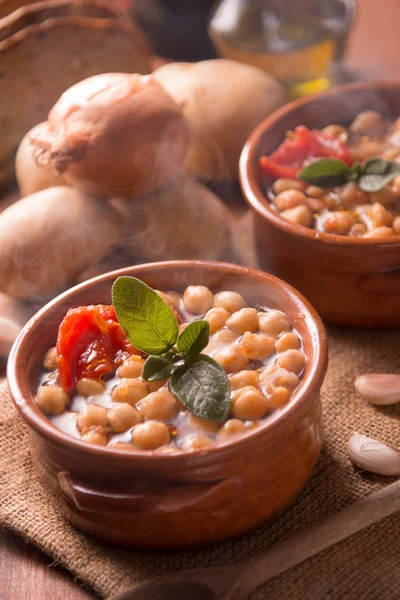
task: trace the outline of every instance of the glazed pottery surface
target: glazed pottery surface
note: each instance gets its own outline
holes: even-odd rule
[[[321,421],[319,392],[327,367],[327,342],[323,326],[313,307],[287,284],[267,274],[240,266],[201,261],[178,261],[137,266],[107,274],[79,285],[52,301],[31,319],[16,342],[10,356],[8,370],[9,385],[16,407],[29,426],[32,458],[40,476],[54,491],[54,500],[60,503],[64,513],[75,525],[100,538],[120,544],[144,548],[180,548],[203,545],[243,534],[281,510],[296,497],[311,475],[321,449]],[[111,303],[111,285],[119,274],[137,276],[155,289],[183,291],[189,284],[204,284],[215,292],[228,289],[241,292],[249,304],[278,308],[285,312],[302,337],[307,358],[303,381],[289,404],[272,415],[260,428],[241,438],[214,449],[173,455],[162,455],[148,451],[118,451],[87,444],[56,429],[37,408],[34,398],[40,364],[45,351],[55,343],[58,326],[68,308],[85,304]]]
[[[261,155],[268,155],[281,144],[287,132],[302,124],[310,128],[320,128],[333,123],[348,125],[356,115],[365,110],[376,110],[392,120],[400,115],[400,83],[358,83],[338,87],[325,93],[292,102],[276,112],[259,125],[249,138],[243,151],[240,164],[240,176],[243,193],[254,212],[257,256],[261,267],[287,281],[307,297],[322,317],[329,322],[348,326],[383,327],[400,326],[400,236],[383,239],[353,238],[324,233],[289,222],[272,209],[266,197],[258,162]]]

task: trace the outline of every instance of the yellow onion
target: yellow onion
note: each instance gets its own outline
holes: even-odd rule
[[[55,172],[50,164],[41,165],[36,162],[33,155],[35,148],[34,141],[37,136],[47,136],[49,132],[48,122],[44,122],[36,126],[27,133],[21,142],[18,148],[15,165],[16,171],[16,176],[21,197],[24,197],[50,187],[66,185],[62,176]]]
[[[126,249],[132,251],[136,257],[146,261],[189,259],[220,259],[229,246],[232,223],[231,213],[221,200],[212,191],[189,176],[184,176],[173,181],[167,186],[150,195],[123,200],[119,202],[115,199],[111,204],[122,216],[127,228],[123,242]]]
[[[35,157],[38,162],[50,164],[68,182],[86,193],[109,196],[114,195],[124,196],[153,191],[166,183],[180,171],[185,158],[189,135],[187,126],[179,107],[157,82],[148,77],[136,74],[108,73],[86,79],[68,89],[59,99],[48,115],[49,134],[35,137]]]

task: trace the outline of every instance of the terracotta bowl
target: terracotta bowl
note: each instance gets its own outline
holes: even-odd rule
[[[177,261],[137,266],[109,273],[79,285],[50,302],[29,321],[15,343],[9,358],[8,379],[15,406],[29,427],[32,459],[41,478],[52,488],[64,514],[78,527],[99,538],[121,544],[144,548],[178,548],[205,545],[245,533],[287,506],[298,494],[311,475],[321,449],[321,418],[319,392],[327,367],[327,343],[324,328],[316,312],[306,300],[287,284],[268,274],[231,264],[191,261]],[[285,312],[302,337],[307,358],[303,380],[290,403],[271,417],[264,425],[247,436],[215,449],[172,455],[158,455],[152,451],[135,452],[114,450],[89,445],[56,429],[37,408],[34,399],[40,363],[45,351],[55,343],[58,326],[68,308],[84,304],[109,303],[112,283],[118,275],[134,275],[155,288],[183,290],[189,284],[204,284],[215,292],[225,289],[240,291],[249,302],[279,308]]]
[[[400,83],[358,83],[338,87],[322,94],[295,101],[278,110],[258,126],[246,143],[240,160],[240,176],[243,193],[255,214],[255,232],[257,255],[262,268],[284,279],[302,292],[312,303],[324,320],[334,323],[351,326],[384,327],[400,325],[400,235],[385,240],[354,238],[323,233],[289,222],[271,208],[263,189],[258,162],[260,155],[271,153],[284,140],[285,132],[303,124],[311,128],[320,128],[332,123],[348,125],[358,113],[367,110],[377,110],[390,119],[400,116]]]

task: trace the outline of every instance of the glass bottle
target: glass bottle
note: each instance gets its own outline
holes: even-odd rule
[[[223,57],[254,65],[273,75],[284,84],[291,96],[295,97],[324,90],[331,85],[333,63],[341,60],[355,12],[355,0],[222,0],[216,8],[209,26],[209,35],[219,55]]]

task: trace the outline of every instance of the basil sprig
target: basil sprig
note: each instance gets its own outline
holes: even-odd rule
[[[200,352],[207,346],[209,339],[209,323],[204,320],[194,321],[188,324],[180,334],[176,317],[171,309],[154,290],[135,277],[120,277],[113,283],[112,300],[119,321],[130,342],[139,350],[149,355],[145,362],[143,370],[143,378],[150,382],[170,377],[170,389],[194,416],[217,423],[223,422],[227,417],[230,405],[230,390],[229,381],[225,372],[215,360]]]
[[[361,190],[369,193],[379,191],[392,181],[394,177],[400,173],[400,165],[392,161],[379,158],[373,158],[369,159],[362,164],[358,162],[353,163],[350,167],[344,162],[338,159],[330,158],[324,158],[315,160],[309,164],[299,173],[298,178],[310,184],[323,188],[329,188],[343,185],[350,181],[355,181]]]

